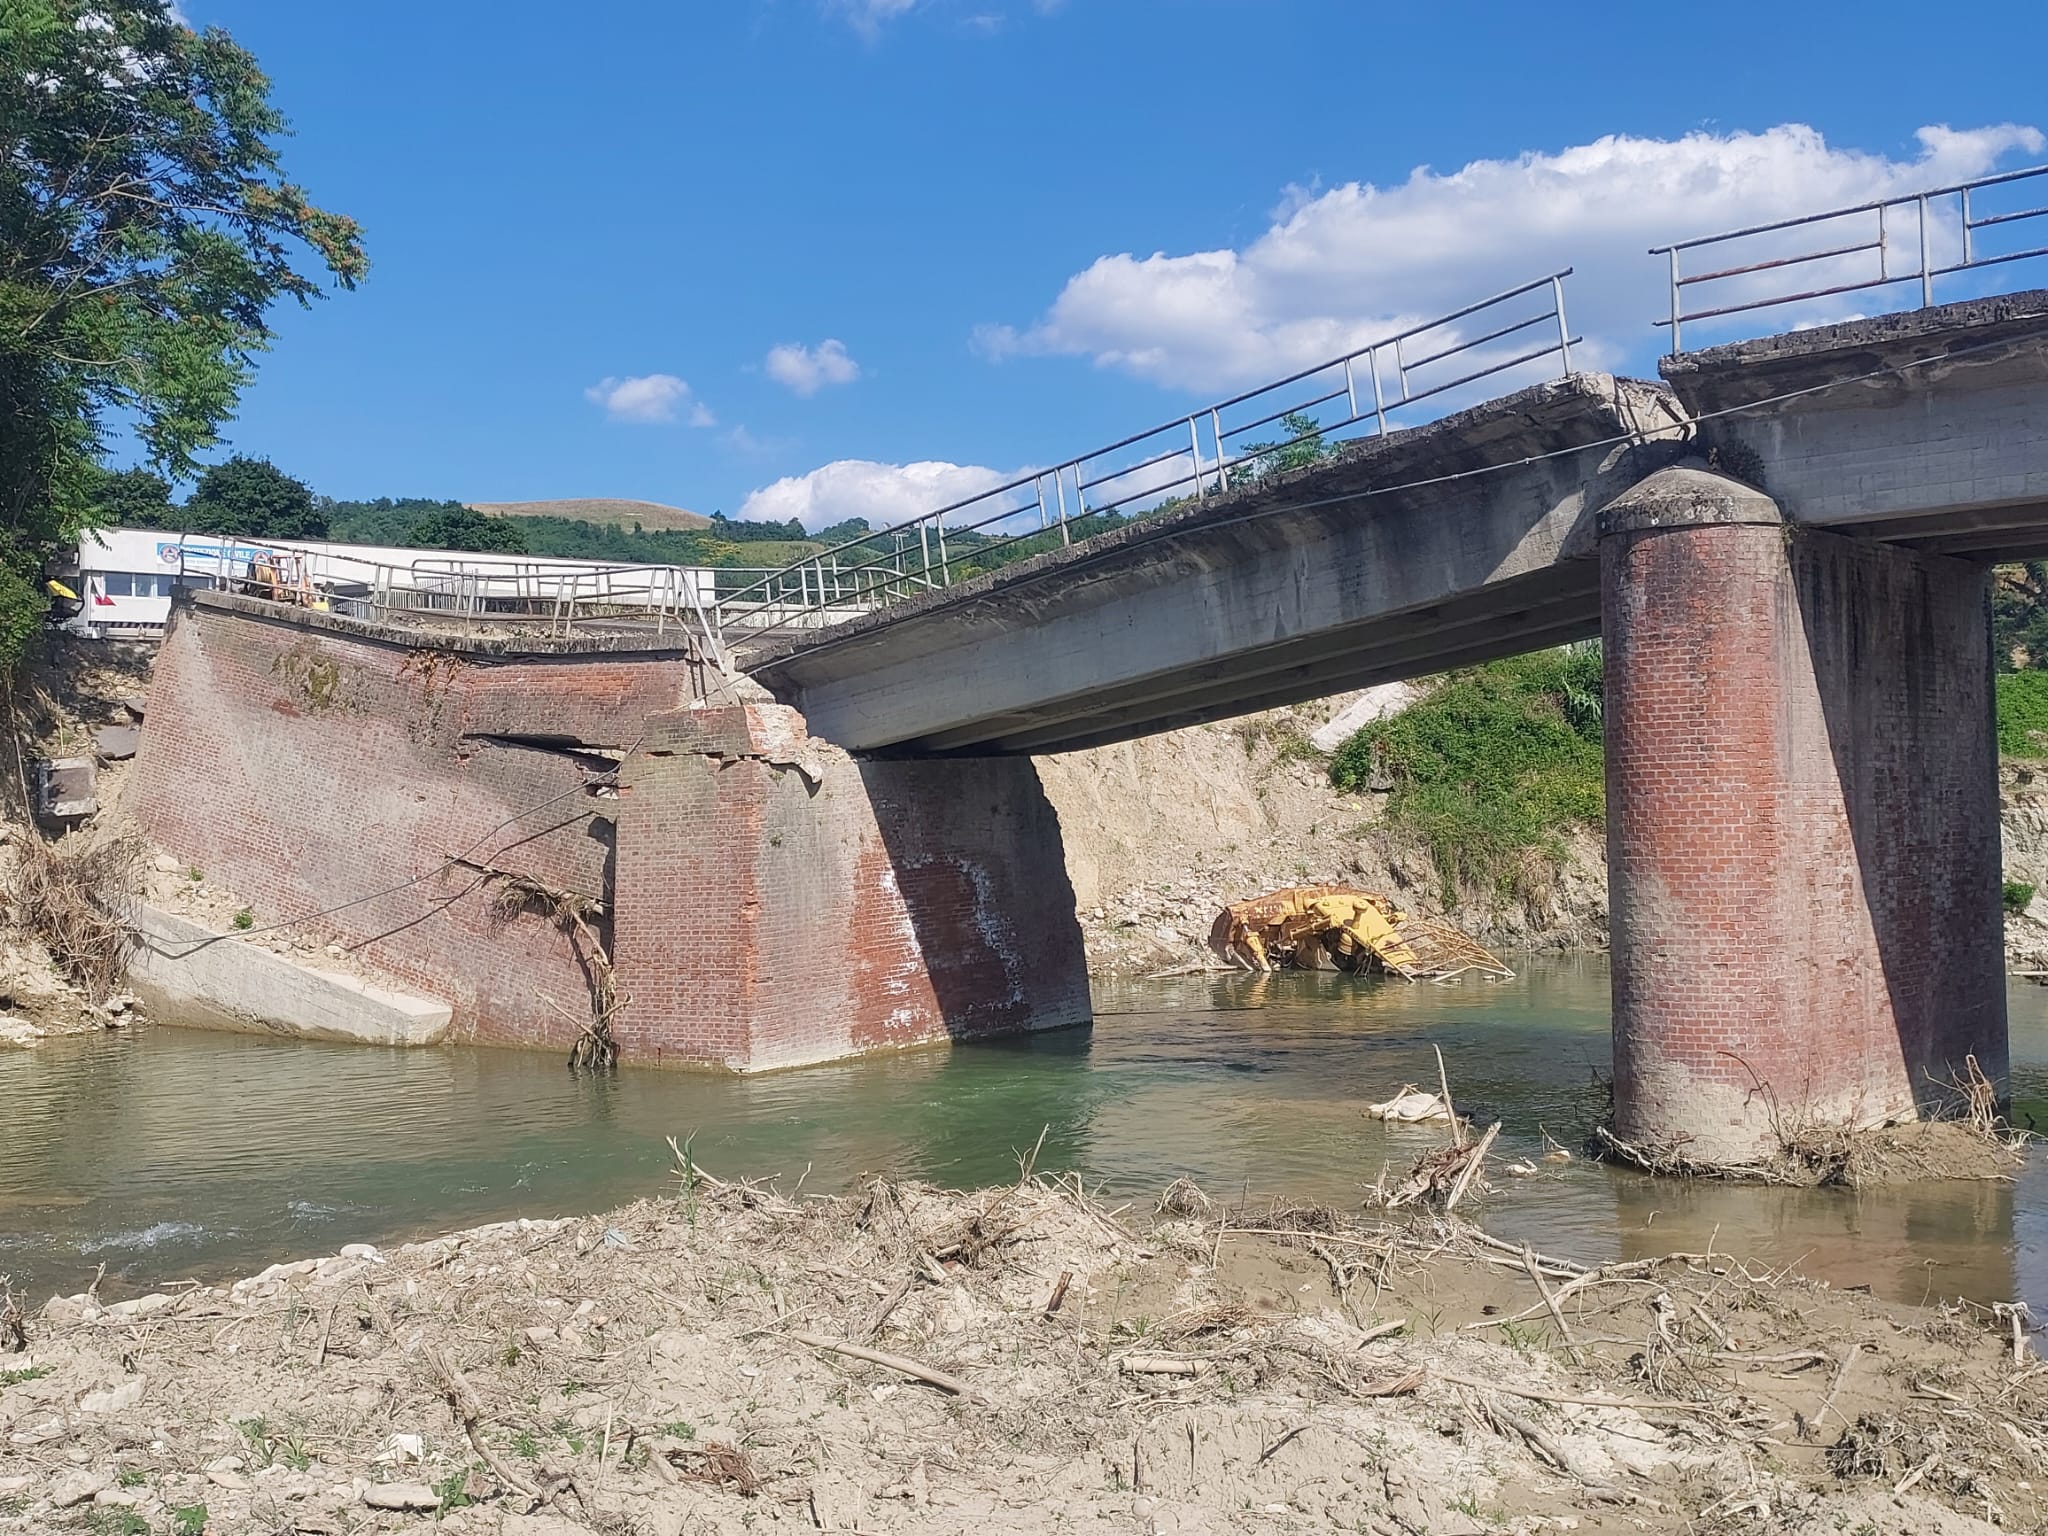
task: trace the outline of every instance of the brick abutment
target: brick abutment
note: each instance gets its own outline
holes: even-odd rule
[[[865,763],[807,736],[800,714],[773,704],[702,707],[702,670],[683,649],[540,652],[414,643],[259,604],[212,599],[178,613],[158,660],[134,794],[136,817],[154,844],[248,899],[260,925],[289,921],[352,951],[374,971],[451,1008],[450,1040],[568,1050],[590,1012],[591,935],[610,947],[620,1005],[613,1022],[624,1061],[748,1070],[821,1061],[884,1048],[1086,1022],[1090,1014],[1084,957],[1056,819],[1027,758]],[[587,931],[559,916],[564,901],[594,915]]]

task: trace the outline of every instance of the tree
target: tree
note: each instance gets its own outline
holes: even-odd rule
[[[1228,472],[1232,487],[1252,484],[1270,475],[1312,465],[1330,456],[1335,450],[1322,436],[1319,424],[1314,417],[1302,412],[1289,412],[1280,419],[1287,437],[1277,442],[1259,442],[1245,445],[1246,458]]]
[[[171,501],[171,485],[161,476],[143,467],[116,472],[102,472],[95,482],[91,495],[92,521],[99,526],[138,528],[166,528],[174,526],[177,519]]]
[[[187,531],[240,538],[324,539],[328,530],[327,516],[306,484],[284,473],[268,461],[237,455],[205,471],[185,505],[182,519]]]
[[[286,131],[256,61],[218,28],[196,33],[175,18],[168,0],[7,0],[0,8],[0,669],[13,665],[34,628],[24,613],[39,608],[41,563],[104,511],[94,498],[108,421],[116,418],[132,431],[153,467],[177,479],[193,472],[195,454],[215,443],[272,332],[266,315],[281,297],[309,304],[323,289],[301,269],[308,255],[343,287],[353,287],[368,270],[356,223],[315,207],[283,174],[273,141]]]
[[[528,549],[525,533],[515,518],[489,516],[463,504],[445,503],[413,522],[403,542],[408,547],[477,552],[526,553]]]
[[[1992,625],[1994,660],[1999,672],[2048,667],[2048,562],[2036,560],[1995,567],[1992,582]]]

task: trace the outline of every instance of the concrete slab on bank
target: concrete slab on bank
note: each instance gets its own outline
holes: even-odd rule
[[[188,918],[144,903],[136,911],[137,938],[129,962],[129,984],[161,1024],[405,1048],[438,1044],[448,1033],[453,1011],[447,1003],[371,984],[357,977],[313,968]]]

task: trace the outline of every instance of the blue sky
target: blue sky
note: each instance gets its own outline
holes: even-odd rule
[[[375,269],[362,290],[280,318],[280,337],[229,432],[232,450],[265,455],[332,496],[421,495],[479,501],[613,495],[763,517],[907,516],[952,493],[1055,459],[1568,261],[1592,364],[1642,372],[1653,364],[1662,279],[1647,244],[2046,159],[2048,9],[2032,4],[1857,7],[1731,3],[1701,8],[1367,6],[1348,0],[618,0],[583,7],[465,0],[183,0],[193,23],[226,27],[261,59],[296,130],[286,163],[318,201],[363,221]]]

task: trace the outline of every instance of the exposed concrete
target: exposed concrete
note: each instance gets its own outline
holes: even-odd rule
[[[1590,374],[1535,387],[1411,430],[1348,445],[1331,460],[1153,518],[797,642],[747,665],[753,676],[805,713],[815,733],[853,751],[1051,753],[1114,741],[1590,636],[1598,626],[1598,581],[1588,514],[1677,450],[1674,404],[1658,387]]]
[[[165,910],[143,904],[135,914],[138,937],[128,964],[129,983],[159,1022],[307,1039],[388,1046],[424,1046],[439,1043],[448,1034],[453,1010],[445,1003],[372,984],[354,976],[316,969]]]
[[[1823,327],[1666,358],[1660,368],[1700,427],[1702,444],[1724,471],[1765,488],[1792,521],[1939,552],[1995,559],[2028,558],[2048,551],[2048,292],[2038,290]]]

